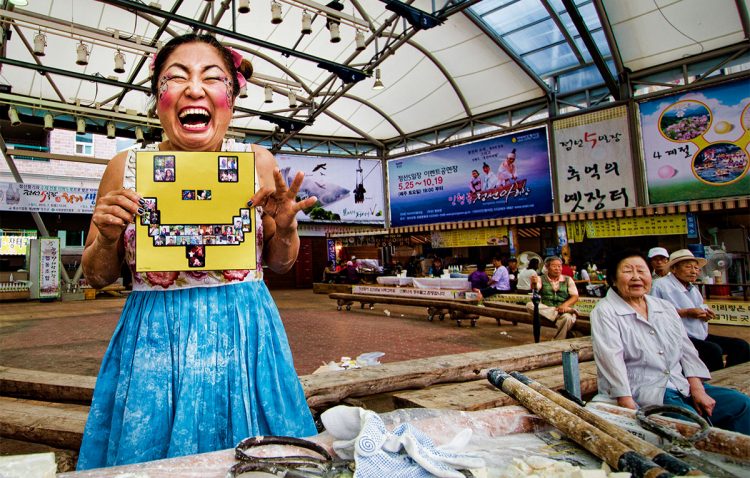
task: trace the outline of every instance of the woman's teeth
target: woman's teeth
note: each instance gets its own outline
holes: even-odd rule
[[[197,129],[204,128],[210,120],[210,114],[205,109],[199,108],[189,108],[180,112],[179,119],[184,128],[191,129]]]

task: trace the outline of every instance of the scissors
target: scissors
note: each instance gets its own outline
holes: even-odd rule
[[[335,459],[320,445],[311,441],[292,437],[280,436],[257,436],[247,438],[241,441],[235,449],[235,458],[240,461],[232,467],[227,474],[227,478],[234,478],[246,473],[258,471],[288,478],[352,478],[354,473],[354,461],[339,460]],[[252,453],[252,450],[269,445],[293,446],[314,452],[319,457],[307,455],[275,456],[257,456]]]

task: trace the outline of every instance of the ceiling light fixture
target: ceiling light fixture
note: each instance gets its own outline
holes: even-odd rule
[[[144,141],[144,135],[143,130],[140,126],[136,126],[135,131],[135,137],[137,141],[142,142]]]
[[[365,41],[365,37],[364,32],[360,31],[362,30],[357,30],[355,36],[356,51],[362,51],[366,48]]]
[[[40,31],[34,38],[33,43],[34,41],[34,54],[37,56],[45,56],[45,47],[47,46],[46,35]]]
[[[86,132],[86,124],[85,120],[81,117],[77,117],[76,122],[77,127],[76,132],[79,134],[85,134]]]
[[[239,89],[238,97],[243,99],[248,97],[247,91],[247,87],[248,86],[244,85]]]
[[[283,21],[281,4],[275,1],[271,2],[271,12],[272,16],[271,23],[276,25],[279,24]]]
[[[339,22],[335,21],[330,21],[328,26],[330,33],[330,43],[337,43],[341,41],[340,30],[340,26]]]
[[[250,11],[250,4],[249,0],[239,0],[237,9],[238,13],[243,14],[249,13]]]
[[[14,106],[10,106],[8,110],[8,116],[11,123],[11,126],[17,126],[21,124],[21,122],[17,111],[15,107]]]
[[[301,34],[311,34],[312,32],[312,26],[311,28],[312,20],[312,16],[306,9],[303,13],[302,18],[302,23]]]
[[[107,134],[108,135],[106,135],[108,139],[115,139],[116,135],[116,128],[114,122],[110,121],[108,121],[106,126]]]
[[[115,66],[114,67],[114,72],[119,73],[124,73],[125,71],[125,57],[123,53],[119,50],[117,50],[114,57]]]
[[[384,89],[384,85],[381,78],[381,71],[378,67],[375,71],[375,81],[372,87],[373,90],[379,90]]]
[[[51,113],[47,113],[44,117],[44,124],[43,129],[46,131],[52,131],[54,128],[54,119]]]
[[[297,108],[298,105],[296,96],[294,92],[290,91],[288,94],[289,103],[289,107],[292,108]]]
[[[77,58],[76,65],[87,65],[88,63],[89,52],[85,44],[81,40],[76,48]]]
[[[267,103],[272,103],[273,101],[273,91],[270,85],[266,85],[264,89],[264,94],[265,98],[264,102]]]

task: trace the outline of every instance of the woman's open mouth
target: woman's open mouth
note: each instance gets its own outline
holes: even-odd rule
[[[200,130],[206,128],[210,122],[211,116],[207,109],[201,108],[186,108],[180,112],[178,117],[181,124],[185,129],[192,130]]]

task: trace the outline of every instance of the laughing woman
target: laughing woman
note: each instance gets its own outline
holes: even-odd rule
[[[689,409],[711,419],[715,426],[750,435],[750,398],[738,391],[703,383],[711,377],[690,339],[675,308],[670,302],[647,295],[651,287],[651,274],[645,258],[636,251],[622,251],[612,255],[607,268],[607,278],[610,288],[605,298],[600,301],[591,313],[591,322],[594,356],[597,368],[599,394],[595,399],[615,402],[620,406],[633,409],[648,405],[673,405]]]
[[[83,259],[84,272],[90,284],[97,289],[115,281],[124,259],[133,271],[133,287],[100,368],[77,468],[81,469],[127,464],[229,448],[245,437],[262,434],[304,436],[317,433],[299,381],[279,313],[262,279],[261,256],[273,271],[284,273],[295,263],[299,247],[296,212],[315,203],[315,197],[298,202],[295,198],[303,178],[299,172],[289,187],[283,179],[271,154],[261,147],[235,143],[224,138],[230,122],[235,99],[252,70],[248,62],[210,36],[190,34],[171,39],[154,57],[151,87],[157,113],[168,140],[143,147],[150,151],[254,151],[259,188],[246,193],[252,204],[266,206],[264,215],[258,208],[257,244],[258,258],[256,270],[135,273],[135,216],[143,213],[145,203],[135,190],[135,152],[119,153],[108,165],[101,182]]]

